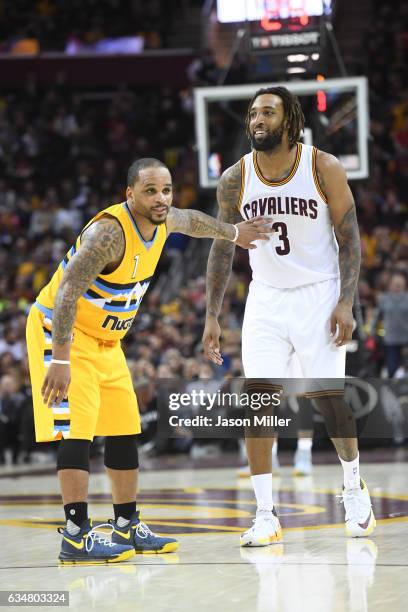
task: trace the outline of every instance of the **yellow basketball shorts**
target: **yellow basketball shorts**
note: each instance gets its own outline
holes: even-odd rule
[[[26,334],[30,374],[32,387],[36,439],[38,443],[66,438],[93,440],[94,436],[114,436],[138,434],[141,430],[138,406],[129,370],[119,341],[110,343],[90,336],[74,327],[71,351],[71,380],[68,392],[68,398],[58,406],[49,407],[43,403],[41,389],[52,354],[52,312],[41,306],[43,313],[33,304],[28,316]]]

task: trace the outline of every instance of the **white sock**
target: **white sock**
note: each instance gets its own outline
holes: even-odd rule
[[[341,463],[343,468],[344,476],[344,489],[354,489],[360,487],[359,459],[359,453],[354,460],[350,461],[344,461],[339,457]]]
[[[68,520],[66,526],[66,528],[69,534],[72,535],[77,535],[80,531],[80,527],[74,523],[69,519]]]
[[[297,449],[300,450],[310,451],[312,448],[313,439],[311,438],[298,438],[297,445]]]
[[[272,511],[273,507],[272,486],[272,476],[271,472],[270,473],[251,476],[252,483],[256,498],[258,511]]]
[[[118,516],[117,525],[121,528],[126,527],[130,522],[130,520],[120,516],[119,518]]]

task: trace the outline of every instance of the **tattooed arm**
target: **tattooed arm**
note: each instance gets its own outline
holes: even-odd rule
[[[361,246],[355,206],[353,196],[349,187],[345,171],[339,161],[332,155],[319,151],[317,157],[317,171],[320,184],[326,196],[334,229],[339,246],[339,264],[341,285],[338,304],[332,315],[331,330],[334,335],[338,325],[338,334],[336,340],[336,345],[341,346],[351,339],[353,321],[352,308],[359,277],[361,257]]]
[[[103,217],[88,228],[83,234],[80,247],[74,257],[68,263],[56,296],[53,314],[52,334],[53,338],[53,355],[58,359],[63,359],[67,357],[66,351],[69,347],[71,335],[76,313],[77,300],[84,293],[91,283],[103,270],[109,264],[123,256],[125,244],[123,231],[118,221],[110,217]]]
[[[218,321],[225,292],[230,276],[235,249],[234,244],[219,240],[214,240],[208,260],[206,281],[207,301],[206,322],[203,337],[204,352],[209,359],[219,365],[223,364],[220,352],[220,338],[221,332]],[[236,223],[240,217],[237,207],[241,186],[241,172],[240,163],[238,162],[223,173],[217,188],[217,198],[219,209],[218,218],[229,223]]]
[[[190,209],[183,210],[175,208],[170,208],[166,222],[168,232],[179,232],[194,237],[200,237],[215,238],[232,241],[235,236],[235,231],[233,225],[221,221],[213,218],[199,211]]]
[[[237,214],[233,218],[224,220],[220,218],[216,219],[200,211],[189,209],[181,210],[172,207],[169,211],[166,222],[168,233],[173,232],[179,232],[197,238],[214,238],[220,240],[234,242],[244,248],[249,249],[254,248],[253,241],[261,239],[265,240],[270,232],[270,223],[264,220],[254,219],[237,224],[238,234],[236,242],[235,237],[236,232],[234,225],[241,217]]]
[[[81,245],[77,252],[68,263],[56,295],[53,313],[52,329],[53,359],[69,362],[72,329],[75,321],[77,302],[79,298],[87,289],[92,281],[110,264],[119,263],[122,259],[125,247],[125,240],[122,228],[117,220],[111,217],[103,217],[85,230],[81,239]],[[42,389],[43,398],[45,403],[58,405],[66,395],[70,379],[69,366],[64,364],[50,364]]]

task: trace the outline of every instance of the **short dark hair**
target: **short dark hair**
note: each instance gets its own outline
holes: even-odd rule
[[[155,158],[142,158],[134,161],[131,165],[128,170],[127,177],[127,185],[131,186],[139,180],[140,172],[141,171],[148,168],[155,167],[155,168],[162,167],[167,169],[167,166],[161,161]]]
[[[248,137],[250,137],[249,129],[250,115],[251,108],[258,97],[265,94],[272,94],[281,98],[284,110],[284,118],[286,119],[288,130],[289,145],[292,146],[298,141],[305,124],[305,119],[298,97],[290,92],[287,88],[278,86],[274,87],[268,87],[257,90],[250,102],[247,113],[245,124]]]

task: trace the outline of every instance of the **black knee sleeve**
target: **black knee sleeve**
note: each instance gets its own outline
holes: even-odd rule
[[[70,469],[78,469],[90,472],[90,463],[89,458],[91,442],[89,440],[75,439],[61,439],[58,449],[57,456],[57,470]]]
[[[298,429],[303,430],[313,430],[314,426],[313,415],[313,408],[312,401],[305,397],[298,397],[298,405],[299,409],[297,422],[298,424]]]
[[[111,469],[122,470],[130,470],[138,468],[139,464],[138,455],[137,434],[133,435],[113,436],[107,436],[105,439],[105,445],[104,460],[105,466]]]
[[[281,393],[282,388],[279,384],[272,382],[267,379],[246,379],[244,386],[244,391],[249,399],[245,414],[246,419],[249,419],[249,425],[245,424],[245,438],[252,438],[275,437],[275,428],[273,425],[273,417],[279,414],[279,410],[282,396]]]

